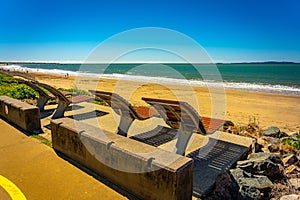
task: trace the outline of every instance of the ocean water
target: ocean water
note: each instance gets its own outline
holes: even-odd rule
[[[12,65],[0,66],[2,68],[13,70],[19,70],[35,72],[42,72],[46,73],[93,77],[99,77],[149,82],[179,84],[185,84],[208,87],[223,87],[229,89],[262,92],[285,94],[300,95],[300,64],[294,63],[247,63],[225,64],[144,64],[112,64],[110,65],[104,64],[36,64],[21,63]]]

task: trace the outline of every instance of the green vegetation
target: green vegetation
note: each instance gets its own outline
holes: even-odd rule
[[[291,138],[285,140],[284,143],[293,147],[298,150],[300,150],[300,133],[298,133],[297,138],[297,140],[295,140]]]
[[[17,99],[37,99],[38,97],[38,95],[34,90],[27,86],[23,85],[15,85],[17,86],[13,86],[8,90],[4,93],[4,95]]]
[[[18,79],[12,77],[7,75],[1,74],[0,75],[0,95],[3,95],[11,97],[17,99],[37,99],[38,97],[38,93],[31,88],[27,86],[22,84],[18,84]],[[59,88],[60,91],[67,91],[77,95],[92,95],[88,91],[76,89],[65,89]],[[43,88],[42,89],[48,94],[50,94],[50,92]]]
[[[17,99],[35,99],[39,96],[38,95],[34,90],[29,87],[25,85],[19,84],[17,83],[17,79],[14,78],[3,74],[0,74],[0,95],[4,95]]]
[[[0,75],[0,95],[3,95],[8,96],[12,98],[19,99],[37,99],[38,97],[38,93],[31,88],[27,86],[22,84],[18,84],[18,79],[12,77],[7,75],[1,74]],[[92,95],[89,91],[81,90],[76,88],[68,89],[64,89],[60,88],[57,90],[61,91],[65,91],[70,92],[77,95],[87,95],[91,96]],[[90,102],[100,105],[107,106],[108,106],[105,102],[98,98],[90,100]],[[47,90],[43,88],[40,89],[43,89],[47,94],[51,93]],[[55,100],[47,102],[50,104],[55,101]]]
[[[0,75],[0,82],[1,84],[5,84],[5,81],[13,81],[16,80],[12,77],[7,75],[1,74]]]
[[[97,97],[93,100],[92,98],[91,102],[98,105],[105,106],[109,106],[106,102]]]
[[[52,141],[48,140],[43,137],[39,135],[31,135],[30,137],[37,139],[40,141],[42,141],[40,142],[50,147],[52,147]]]

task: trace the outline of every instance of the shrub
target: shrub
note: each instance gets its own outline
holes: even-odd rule
[[[300,134],[297,135],[297,140],[296,141],[291,138],[288,139],[284,141],[284,143],[294,147],[295,149],[300,150]]]
[[[12,81],[15,79],[12,77],[4,74],[0,74],[0,85],[5,85],[8,84],[4,81]]]
[[[31,88],[24,85],[16,85],[14,88],[13,85],[10,89],[5,91],[4,94],[4,95],[17,99],[36,99],[38,98],[38,94],[32,89]]]

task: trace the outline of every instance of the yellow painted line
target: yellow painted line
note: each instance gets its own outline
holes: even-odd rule
[[[3,176],[0,175],[0,186],[9,194],[12,199],[13,200],[26,200],[26,197],[25,196],[17,186],[9,180]]]

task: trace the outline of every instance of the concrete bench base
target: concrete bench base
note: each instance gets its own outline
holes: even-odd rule
[[[0,115],[9,121],[28,132],[40,132],[41,130],[40,113],[38,108],[34,106],[28,104],[19,100],[14,99],[6,96],[0,96]]]
[[[193,160],[189,158],[165,151],[113,133],[107,132],[95,127],[67,118],[51,120],[51,131],[53,148],[86,167],[97,173],[141,199],[192,199],[193,170]]]

